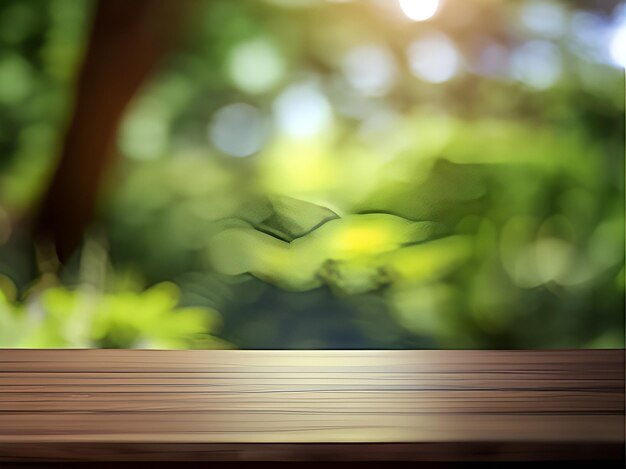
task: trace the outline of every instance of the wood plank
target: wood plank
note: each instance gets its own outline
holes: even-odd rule
[[[312,459],[357,460],[375,459],[441,461],[474,460],[584,459],[620,460],[624,455],[624,350],[528,351],[156,351],[134,350],[0,350],[0,461],[79,460],[305,460]]]

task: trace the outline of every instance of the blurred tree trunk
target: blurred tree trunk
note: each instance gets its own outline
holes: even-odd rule
[[[114,160],[117,129],[126,106],[159,59],[168,48],[176,30],[184,2],[177,0],[98,0],[88,46],[77,84],[74,111],[68,128],[57,168],[44,195],[35,220],[34,233],[38,242],[53,243],[61,261],[66,260],[79,243],[84,230],[94,214],[99,188],[103,179]]]

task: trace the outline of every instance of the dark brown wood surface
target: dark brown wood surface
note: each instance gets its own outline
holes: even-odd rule
[[[155,351],[123,350],[0,350],[0,461],[81,460],[299,460],[322,459],[349,460],[429,460],[620,459],[624,457],[624,350],[534,351]]]

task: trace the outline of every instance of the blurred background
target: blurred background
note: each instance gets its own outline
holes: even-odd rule
[[[624,67],[626,63],[626,9],[620,1],[592,0],[290,0],[194,1],[187,3],[173,44],[158,60],[122,115],[106,177],[97,187],[98,203],[75,249],[60,263],[50,247],[33,241],[32,219],[45,201],[75,104],[77,77],[84,59],[96,4],[87,0],[1,0],[0,5],[0,347],[54,347],[323,349],[624,347]],[[70,219],[82,196],[78,192],[54,212]],[[73,168],[69,165],[58,171],[71,180]],[[100,150],[95,140],[81,158]],[[108,70],[123,82],[125,69]],[[80,120],[98,122],[96,111]]]

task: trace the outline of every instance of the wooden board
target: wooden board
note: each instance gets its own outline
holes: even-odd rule
[[[152,351],[130,350],[0,350],[0,461],[83,460],[371,460],[378,459],[447,461],[466,460],[598,459],[621,460],[624,456],[624,350],[538,351]]]

